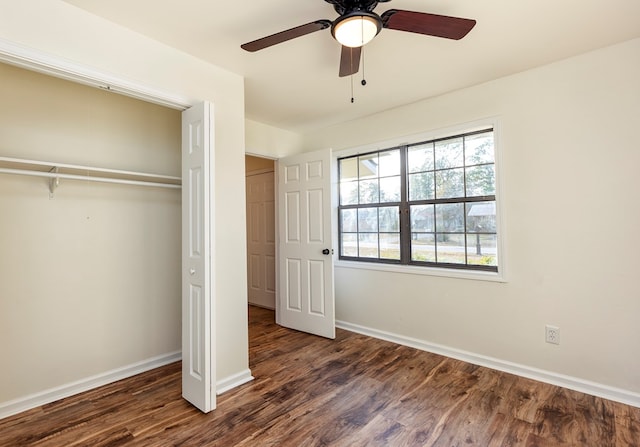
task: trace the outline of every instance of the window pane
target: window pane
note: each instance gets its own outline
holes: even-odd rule
[[[379,235],[380,249],[380,258],[391,259],[400,260],[400,235],[397,233],[382,233]]]
[[[412,173],[433,170],[434,166],[433,143],[428,143],[426,144],[409,147],[407,157],[409,173]]]
[[[434,205],[410,205],[411,227],[411,231],[414,232],[418,231],[421,232],[435,232],[434,217]]]
[[[491,235],[469,234],[467,237],[467,254],[468,264],[477,265],[482,265],[497,266],[497,235]]]
[[[379,258],[378,249],[378,233],[366,233],[364,234],[359,234],[359,257],[375,258]]]
[[[465,137],[465,165],[471,165],[487,163],[494,163],[495,159],[494,153],[493,134],[494,133],[491,132]]]
[[[451,169],[439,171],[436,171],[435,177],[436,183],[436,198],[440,199],[445,198],[449,198],[464,197],[464,168],[459,168],[457,169]]]
[[[379,226],[380,232],[399,232],[400,225],[399,224],[399,207],[395,206],[396,207],[383,207],[379,208]]]
[[[355,158],[342,159],[339,166],[340,172],[340,181],[357,180],[358,176],[357,167],[358,166],[357,161],[357,157],[353,157]]]
[[[438,233],[448,232],[449,233],[464,233],[464,203],[453,203],[451,204],[435,204],[436,212],[436,229]]]
[[[354,181],[352,182],[348,182],[340,183],[340,201],[341,205],[349,205],[358,203],[358,182]]]
[[[341,231],[346,232],[357,232],[357,209],[347,209],[345,210],[341,210]]]
[[[467,197],[495,195],[495,169],[494,165],[484,165],[482,166],[477,166],[466,169],[466,193]]]
[[[409,201],[424,200],[429,200],[434,199],[435,195],[434,194],[435,189],[434,184],[434,172],[426,172],[428,173],[412,174],[409,175]]]
[[[372,180],[365,180],[359,182],[359,203],[363,204],[372,203],[379,203],[378,179],[374,179]]]
[[[357,257],[358,255],[357,234],[349,233],[342,233],[341,250],[341,255],[346,256]]]
[[[395,176],[393,177],[388,177],[379,179],[380,195],[380,202],[400,202],[400,193],[401,189],[400,176]]]
[[[339,159],[339,193],[340,255],[347,259],[356,258],[392,263],[441,264],[445,267],[465,268],[484,267],[488,270],[497,271],[497,223],[495,193],[496,169],[493,130],[483,130],[477,133],[382,150],[378,152]],[[408,208],[409,214],[399,213]]]
[[[495,201],[485,202],[466,203],[467,228],[466,231],[472,233],[481,232],[496,233],[496,214]]]
[[[379,177],[395,176],[400,175],[401,166],[400,159],[400,150],[393,150],[379,153]]]
[[[465,264],[465,239],[464,234],[457,234],[437,233],[437,262],[444,263]]]
[[[362,179],[373,178],[378,177],[378,153],[374,154],[371,154],[358,157],[359,159],[359,178]]]
[[[378,232],[378,212],[377,208],[359,208],[358,211],[358,230],[361,232]]]
[[[464,166],[463,165],[463,142],[462,138],[457,138],[435,142],[435,165],[436,169],[444,169]]]
[[[412,233],[411,242],[411,257],[412,261],[432,262],[436,262],[434,235],[426,233]]]

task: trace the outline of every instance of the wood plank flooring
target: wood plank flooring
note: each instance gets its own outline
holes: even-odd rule
[[[204,415],[180,398],[180,364],[176,363],[14,416],[0,420],[0,446],[90,446],[94,447],[137,446],[355,446],[521,446],[525,447],[582,446],[640,446],[640,409],[447,358],[340,330],[333,341],[282,328],[273,324],[273,311],[250,307],[250,367],[256,380],[219,396],[217,411]]]

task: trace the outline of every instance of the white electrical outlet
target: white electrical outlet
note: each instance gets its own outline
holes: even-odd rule
[[[559,327],[554,326],[550,325],[546,325],[545,328],[545,341],[548,343],[559,345],[560,343],[560,331]]]

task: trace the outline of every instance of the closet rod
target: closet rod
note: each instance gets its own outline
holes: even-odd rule
[[[172,176],[142,172],[131,171],[101,168],[87,166],[53,162],[31,160],[6,157],[0,157],[0,162],[6,162],[26,165],[41,166],[53,168],[80,170],[110,174],[143,177],[162,179],[172,181],[181,181],[181,177]]]
[[[181,185],[177,184],[166,183],[138,180],[131,180],[103,177],[96,177],[85,175],[79,175],[50,172],[32,171],[16,169],[0,168],[0,173],[34,176],[40,177],[55,178],[79,180],[98,182],[145,186],[152,186],[175,189],[181,189]],[[128,175],[132,175],[130,172]]]

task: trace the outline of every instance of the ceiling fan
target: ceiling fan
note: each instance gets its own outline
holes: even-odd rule
[[[385,3],[391,0],[324,0],[328,3],[332,4],[339,15],[334,21],[324,19],[318,20],[258,39],[241,45],[244,50],[253,52],[324,29],[331,27],[332,36],[342,45],[339,76],[348,76],[358,72],[362,46],[370,41],[384,28],[458,40],[464,37],[476,24],[476,20],[411,11],[391,9],[379,15],[373,11],[379,3]]]

